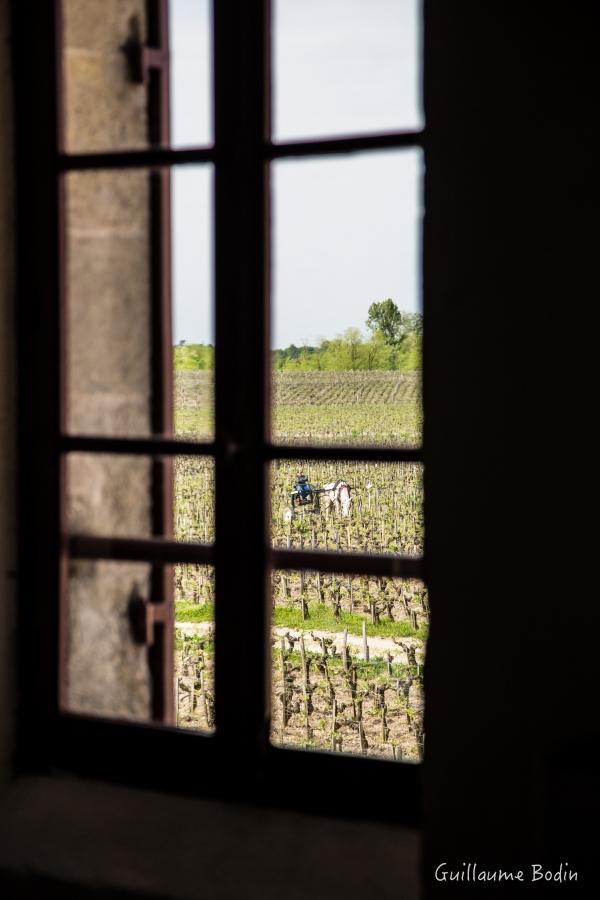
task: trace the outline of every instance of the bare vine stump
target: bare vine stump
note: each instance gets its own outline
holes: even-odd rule
[[[215,722],[215,706],[214,699],[207,691],[206,693],[207,722],[209,729],[213,729]]]
[[[332,596],[333,612],[335,618],[339,623],[341,616],[341,601],[340,596],[339,589],[338,587]]]
[[[387,707],[385,702],[381,710],[382,715],[381,728],[381,742],[386,743],[389,737],[389,728],[387,724],[387,717],[386,719]]]
[[[322,581],[321,576],[319,572],[317,572],[316,577],[316,584],[319,603],[323,604],[325,602],[324,597]]]
[[[202,669],[200,672],[200,699],[203,707],[204,717],[208,727],[210,727],[209,716],[209,711],[207,698],[206,694],[204,672]]]
[[[302,618],[305,622],[309,617],[309,611],[308,604],[306,596],[303,587],[301,587],[302,592],[300,596],[300,600],[302,613]]]
[[[359,734],[361,753],[367,753],[369,746],[364,730],[362,718],[359,721]]]
[[[336,750],[337,742],[337,702],[334,696],[332,701],[331,714],[331,748],[334,752]]]
[[[287,691],[287,683],[285,657],[285,648],[284,639],[282,636],[280,643],[280,656],[282,675],[282,692],[281,696],[282,708],[282,720],[283,730],[287,727],[289,720],[289,713]]]
[[[301,635],[300,642],[301,655],[302,677],[303,691],[305,706],[305,713],[307,728],[308,729],[309,717],[313,710],[312,697],[312,692],[309,677],[309,670],[310,662],[306,654],[304,639],[304,635]]]
[[[363,699],[357,696],[355,703],[355,718],[360,724],[362,721],[363,703]]]
[[[290,594],[286,572],[282,572],[280,577],[281,587],[281,594],[284,600],[289,598]]]
[[[325,678],[328,690],[328,695],[331,702],[336,699],[335,689],[332,682],[328,667],[328,661],[326,655],[318,665],[320,670],[323,674]]]

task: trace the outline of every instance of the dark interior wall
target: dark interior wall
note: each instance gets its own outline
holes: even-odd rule
[[[9,22],[5,3],[0,3],[0,279],[0,793],[8,774],[12,754],[15,680],[14,676],[15,564],[15,495],[14,490],[16,459],[15,420],[15,355],[13,317],[14,263],[14,193],[12,176],[13,166],[13,142],[9,39]]]
[[[598,675],[595,551],[598,452],[592,440],[597,416],[596,366],[598,333],[595,169],[597,164],[598,55],[592,39],[591,4],[575,3],[555,9],[549,4],[465,0],[450,4],[426,1],[427,56],[425,89],[428,133],[425,262],[425,296],[428,319],[426,358],[428,552],[432,618],[426,677],[426,870],[429,880],[437,863],[472,861],[495,868],[527,868],[551,854],[582,866],[580,813],[592,804],[598,778],[583,763],[599,733],[594,698]],[[456,886],[456,896],[479,896],[477,885]],[[430,892],[449,894],[450,886],[432,882]]]

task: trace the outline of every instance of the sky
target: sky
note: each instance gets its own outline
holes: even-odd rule
[[[402,150],[274,162],[272,170],[272,343],[274,347],[317,342],[321,338],[332,338],[352,325],[363,329],[370,303],[391,297],[401,309],[413,311],[420,309],[420,238],[422,161],[419,150]],[[274,0],[273,63],[273,136],[276,141],[418,128],[422,126],[418,65],[420,0]],[[212,169],[208,166],[182,166],[173,173],[173,281],[175,341],[213,343]],[[210,0],[171,0],[172,110],[173,146],[204,146],[212,142]]]

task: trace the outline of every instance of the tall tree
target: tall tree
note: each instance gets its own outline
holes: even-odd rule
[[[368,311],[367,327],[374,333],[380,332],[389,346],[397,347],[401,345],[411,326],[409,315],[401,313],[391,298],[371,304]]]

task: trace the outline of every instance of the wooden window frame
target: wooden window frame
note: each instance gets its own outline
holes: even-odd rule
[[[416,824],[420,809],[421,765],[275,747],[269,743],[270,677],[270,572],[273,567],[425,578],[423,559],[272,549],[269,540],[269,462],[278,458],[423,462],[423,451],[365,447],[277,446],[270,439],[269,168],[271,160],[406,148],[425,148],[425,133],[413,131],[273,144],[270,134],[270,0],[214,0],[214,145],[208,148],[173,150],[163,127],[150,150],[68,154],[62,148],[60,0],[54,3],[12,4],[17,136],[20,526],[19,531],[19,686],[18,769],[23,772],[62,771],[184,793]],[[157,240],[164,250],[168,230],[169,176],[172,165],[212,163],[215,173],[215,281],[216,285],[215,442],[197,443],[162,437],[171,422],[169,383],[171,350],[168,247],[153,274],[154,436],[145,439],[71,436],[64,431],[64,234],[63,184],[67,172],[145,167],[156,172]],[[156,583],[169,610],[168,566],[180,562],[215,565],[215,660],[216,734],[204,735],[170,727],[174,713],[169,707],[169,615],[162,616],[163,629],[151,667],[154,685],[153,724],[136,724],[62,712],[60,676],[66,669],[57,648],[64,647],[65,609],[60,597],[69,558],[145,560],[154,564]],[[170,460],[176,454],[213,456],[216,466],[215,542],[213,546],[175,542],[167,524],[166,506],[159,510],[151,539],[94,538],[67,534],[64,518],[64,472],[66,456],[71,452],[151,454],[157,458],[156,479],[168,484]],[[250,482],[263,503],[242,505],[234,520],[228,513]],[[363,785],[365,794],[358,802],[351,791],[331,793],[333,785]],[[255,600],[234,606],[232,599],[238,594],[240,570],[244,572],[245,596]],[[308,787],[282,791],[282,784]],[[158,9],[166,10],[166,0],[155,0]],[[157,52],[149,53],[150,64],[157,64]]]

